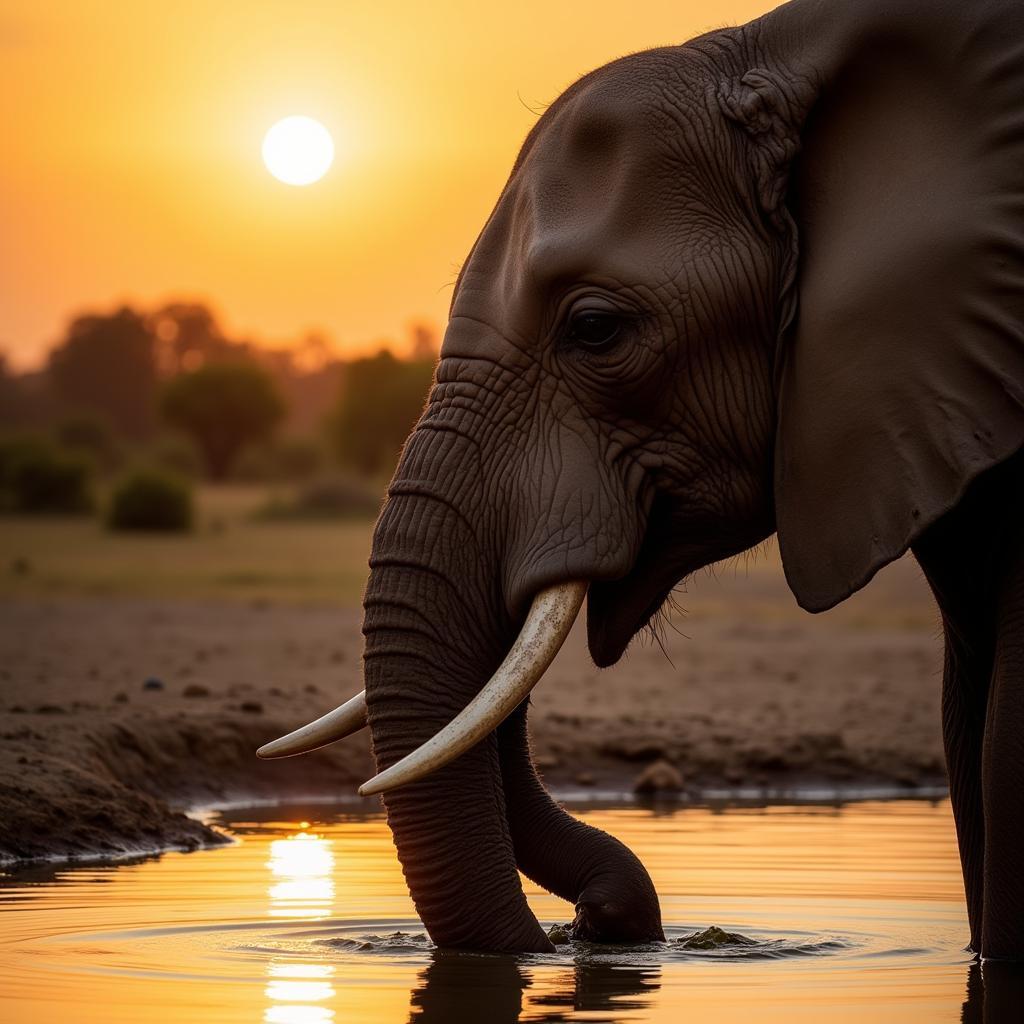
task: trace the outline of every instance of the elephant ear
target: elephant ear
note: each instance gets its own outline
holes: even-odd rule
[[[777,361],[778,409],[775,479],[778,536],[787,579],[801,606],[819,612],[843,600],[909,547],[925,528],[955,505],[972,479],[1024,446],[1024,5],[1018,1],[963,4],[894,0],[833,4],[797,0],[754,24],[764,53],[781,54],[784,73],[755,70],[743,77],[732,111],[753,133],[762,202],[773,219],[795,231],[795,310],[784,322]]]

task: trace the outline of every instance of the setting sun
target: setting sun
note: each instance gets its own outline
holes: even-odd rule
[[[280,181],[289,185],[302,186],[311,184],[321,179],[330,167],[334,158],[334,145],[330,134],[320,122],[305,116],[290,116],[276,123],[267,132],[262,143],[262,154],[265,165],[272,175]]]

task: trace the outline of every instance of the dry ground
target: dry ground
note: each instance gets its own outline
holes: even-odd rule
[[[188,846],[209,840],[206,830],[170,809],[200,803],[293,793],[351,794],[372,769],[365,735],[305,758],[261,764],[252,754],[258,744],[330,708],[359,688],[359,595],[369,537],[369,524],[259,525],[248,522],[245,496],[221,493],[206,501],[202,529],[196,537],[173,539],[104,536],[95,524],[7,522],[0,534],[0,857],[113,853],[170,844]],[[943,777],[938,717],[940,646],[936,615],[916,565],[907,558],[883,571],[868,588],[834,611],[813,617],[798,610],[771,549],[756,559],[697,576],[677,598],[684,609],[658,643],[638,641],[618,667],[601,672],[592,666],[579,626],[534,696],[531,718],[535,749],[549,783],[558,790],[627,791],[652,763],[664,760],[658,774],[691,798],[710,787],[880,784],[902,786],[941,783]]]

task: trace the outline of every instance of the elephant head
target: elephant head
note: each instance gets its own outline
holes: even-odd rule
[[[427,928],[440,944],[506,950],[549,948],[521,893],[516,868],[575,903],[580,935],[649,940],[662,934],[656,898],[643,866],[619,843],[572,820],[549,800],[529,758],[525,698],[587,591],[588,646],[597,665],[613,664],[683,576],[778,533],[787,578],[800,605],[817,612],[848,597],[955,503],[971,478],[1024,445],[1024,7],[1006,0],[961,4],[920,0],[796,1],[753,23],[615,61],[579,80],[548,109],[527,138],[504,189],[458,278],[433,392],[404,450],[376,528],[365,605],[365,700],[380,776],[363,791],[383,791],[405,877]],[[356,704],[271,753],[308,749],[363,723],[364,704]],[[525,619],[526,632],[499,670]]]

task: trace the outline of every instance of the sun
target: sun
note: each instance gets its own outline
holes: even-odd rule
[[[267,131],[262,144],[262,158],[269,172],[278,180],[289,185],[304,186],[320,180],[329,169],[334,159],[334,143],[328,130],[319,122],[307,116],[296,115],[284,118],[276,123]]]

